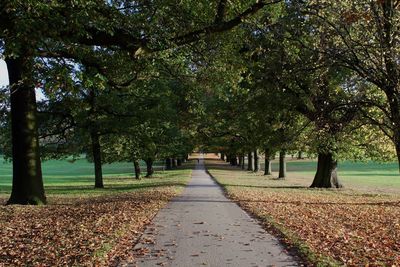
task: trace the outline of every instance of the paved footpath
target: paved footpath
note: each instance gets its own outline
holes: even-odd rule
[[[240,267],[255,266],[298,266],[294,259],[287,254],[277,239],[265,232],[258,223],[250,217],[236,204],[226,198],[220,188],[205,171],[202,158],[193,171],[191,180],[181,196],[173,200],[155,216],[152,224],[148,226],[138,245],[137,244],[134,251],[150,251],[143,256],[139,257],[136,264],[140,267],[157,266],[185,267],[206,266],[218,267],[227,266],[236,266]]]

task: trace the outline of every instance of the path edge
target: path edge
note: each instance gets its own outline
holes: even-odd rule
[[[242,205],[236,200],[231,198],[228,192],[224,186],[220,183],[217,180],[209,171],[207,166],[204,162],[205,167],[205,171],[211,178],[221,189],[225,197],[234,203],[259,225],[262,228],[269,234],[276,238],[280,244],[295,261],[301,266],[311,266],[309,267],[320,266],[322,267],[330,265],[321,265],[321,263],[309,258],[307,254],[304,250],[308,251],[310,248],[300,241],[298,237],[292,236],[295,234],[289,234],[287,230],[277,226],[271,217],[267,217],[265,222],[263,222],[262,217],[252,213],[251,211]],[[287,241],[291,240],[292,242]]]

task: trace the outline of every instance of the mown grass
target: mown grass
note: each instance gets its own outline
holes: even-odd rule
[[[228,196],[237,202],[246,210],[260,220],[264,226],[276,234],[281,235],[288,244],[297,248],[308,261],[310,266],[398,266],[400,262],[400,256],[398,252],[400,248],[399,238],[400,232],[400,187],[396,164],[358,163],[346,162],[341,164],[339,174],[346,187],[342,189],[309,189],[315,170],[316,162],[306,161],[294,161],[288,163],[288,177],[284,180],[275,179],[276,173],[271,176],[264,176],[261,172],[257,174],[241,170],[220,161],[208,160],[207,164],[209,172],[224,188]],[[276,162],[273,168],[277,169]]]
[[[338,174],[341,181],[346,188],[367,192],[380,193],[400,193],[400,177],[397,162],[386,163],[370,162],[357,162],[346,161],[342,162],[339,162],[338,170]],[[255,179],[263,185],[264,182],[278,184],[283,183],[282,186],[286,185],[289,186],[302,186],[306,187],[310,186],[315,175],[317,164],[315,160],[289,160],[287,162],[287,177],[286,181],[264,181],[256,178],[254,174],[248,173],[249,175],[242,177],[245,179]],[[279,176],[277,172],[279,167],[277,161],[273,161],[272,165],[273,177]],[[261,164],[261,168],[264,169],[264,164]],[[262,175],[261,171],[258,175]]]
[[[85,158],[80,158],[75,161],[67,160],[54,160],[44,161],[42,164],[43,178],[46,191],[49,194],[101,194],[105,192],[111,193],[114,192],[125,192],[134,189],[167,185],[182,185],[181,176],[186,176],[189,170],[188,167],[166,172],[157,171],[152,179],[135,180],[133,177],[134,168],[132,163],[116,163],[103,165],[103,172],[105,189],[94,189],[94,172],[93,163],[88,162]],[[11,192],[12,176],[12,166],[10,162],[1,161],[0,164],[0,195],[8,194]],[[145,174],[145,165],[141,163],[143,177]],[[155,162],[155,168],[160,167],[161,162]]]

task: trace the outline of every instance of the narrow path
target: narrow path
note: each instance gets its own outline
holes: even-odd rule
[[[152,224],[146,230],[139,243],[134,250],[138,252],[146,252],[138,259],[137,266],[141,267],[156,266],[190,267],[195,266],[211,266],[215,267],[230,266],[298,266],[291,256],[287,254],[276,238],[267,233],[236,204],[224,197],[222,190],[205,171],[203,159],[200,160],[192,174],[192,178],[182,195],[169,203],[167,207],[161,210],[154,219]]]

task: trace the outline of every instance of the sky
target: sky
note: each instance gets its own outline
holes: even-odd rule
[[[0,59],[0,87],[4,86],[9,84],[8,78],[8,74],[6,64],[4,60]]]
[[[0,59],[0,87],[9,85],[8,74],[7,68],[6,64],[4,60]],[[40,90],[36,90],[36,99],[38,100],[42,100],[45,98],[43,94]]]

